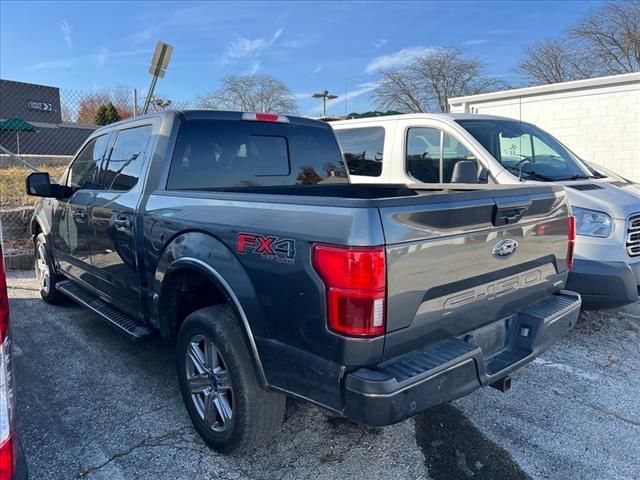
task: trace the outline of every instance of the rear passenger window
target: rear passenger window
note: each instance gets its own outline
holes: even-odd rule
[[[406,166],[408,174],[417,180],[427,183],[453,183],[476,183],[478,179],[478,162],[474,155],[460,142],[451,135],[435,128],[410,128],[407,135],[406,156]],[[460,161],[472,162],[473,166],[467,163],[456,166]]]
[[[117,137],[109,157],[108,165],[105,171],[103,181],[106,189],[110,190],[123,191],[129,190],[135,186],[138,182],[151,136],[152,128],[151,124],[124,130],[117,132]]]
[[[346,172],[337,144],[330,130],[326,128],[292,124],[242,121],[214,120],[190,120],[182,123],[177,137],[167,182],[167,189],[209,189],[325,183],[347,183]]]
[[[340,143],[350,174],[355,175],[378,177],[382,173],[385,132],[384,127],[368,127],[364,128],[359,128],[340,130],[336,130],[335,133]]]
[[[407,135],[406,154],[406,166],[408,174],[412,177],[421,182],[430,183],[441,183],[441,169],[440,165],[441,151],[441,139],[442,133],[439,129],[419,127],[421,128],[410,128]]]

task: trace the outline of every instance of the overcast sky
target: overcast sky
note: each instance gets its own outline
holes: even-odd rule
[[[156,90],[166,97],[179,102],[216,88],[221,78],[232,73],[269,73],[283,80],[297,96],[301,113],[319,112],[319,102],[310,98],[311,93],[326,88],[341,97],[330,104],[329,112],[339,114],[348,111],[372,110],[369,95],[381,70],[406,64],[416,55],[441,46],[460,45],[466,52],[486,60],[489,74],[501,76],[512,82],[519,82],[515,70],[524,46],[539,40],[556,36],[600,2],[577,1],[531,2],[524,1],[428,2],[239,2],[235,3],[191,2],[17,2],[1,1],[0,6],[0,78],[80,90],[108,88],[123,82],[144,92],[149,83],[148,64],[157,40],[162,40],[175,46],[167,76],[160,81]]]

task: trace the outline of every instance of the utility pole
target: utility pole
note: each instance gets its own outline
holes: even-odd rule
[[[326,104],[327,100],[337,99],[339,97],[336,95],[330,95],[328,90],[324,89],[321,93],[316,93],[312,94],[313,99],[314,98],[322,98],[323,100],[323,117],[326,117]]]

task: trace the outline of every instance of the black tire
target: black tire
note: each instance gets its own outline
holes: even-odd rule
[[[179,331],[176,346],[178,378],[185,406],[197,432],[212,449],[224,453],[239,453],[248,451],[264,443],[280,429],[284,415],[286,396],[269,392],[259,386],[253,364],[240,325],[240,321],[228,305],[217,305],[195,311],[186,318]],[[218,368],[204,368],[209,373],[197,374],[199,367],[206,367],[206,342],[217,356],[213,364],[218,363]],[[229,420],[224,423],[220,402],[226,403],[232,413]],[[216,371],[227,373],[228,381],[213,380]],[[186,356],[191,349],[197,348],[198,363],[193,361],[194,356]],[[192,395],[190,383],[200,392]],[[204,419],[210,411],[209,422]],[[210,421],[215,415],[214,424]],[[204,387],[197,382],[204,382]]]
[[[61,275],[56,274],[51,262],[49,252],[46,243],[46,239],[45,234],[41,233],[37,235],[34,244],[34,261],[36,277],[38,281],[40,289],[40,295],[45,302],[51,304],[56,305],[64,303],[67,299],[65,295],[60,292],[55,288],[55,284],[63,279]]]

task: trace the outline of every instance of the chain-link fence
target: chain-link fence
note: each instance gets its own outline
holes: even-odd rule
[[[140,99],[135,106],[133,90],[126,86],[119,86],[113,89],[86,91],[65,90],[54,87],[4,80],[0,80],[0,218],[6,250],[31,250],[28,228],[35,200],[25,194],[25,178],[33,168],[49,172],[54,180],[58,178],[83,142],[100,125],[131,117],[140,110],[144,99]],[[167,102],[155,98],[150,105],[150,111],[168,107]]]
[[[71,159],[88,136],[100,125],[131,117],[141,112],[144,101],[144,97],[134,98],[133,88],[123,85],[110,89],[79,91],[6,80],[0,80],[0,220],[3,226],[5,249],[9,251],[31,251],[32,245],[29,236],[29,225],[35,200],[25,194],[25,177],[34,169],[50,172],[53,181],[60,177]],[[202,103],[197,100],[185,102],[168,102],[159,95],[150,102],[149,112],[169,108],[188,109],[197,107]],[[319,118],[317,114],[308,116]]]

